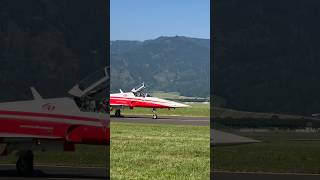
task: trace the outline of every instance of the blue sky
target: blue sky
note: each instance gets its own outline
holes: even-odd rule
[[[175,36],[175,35],[210,39],[210,0],[110,0],[110,7],[111,11],[110,24],[111,32],[110,36],[111,40],[141,40],[154,39],[160,36]]]

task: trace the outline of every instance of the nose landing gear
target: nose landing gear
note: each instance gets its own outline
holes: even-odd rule
[[[154,109],[152,110],[153,114],[153,119],[157,119],[158,117],[156,113],[156,109]]]

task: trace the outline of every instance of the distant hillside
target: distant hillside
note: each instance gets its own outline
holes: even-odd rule
[[[239,110],[265,112],[278,112],[294,114],[310,114],[320,112],[320,27],[318,20],[320,13],[320,2],[315,0],[302,1],[298,0],[269,1],[255,0],[246,0],[245,4],[242,0],[224,0],[215,2],[215,31],[212,77],[213,87],[215,95],[222,97],[226,100],[226,107]]]
[[[66,92],[79,80],[102,67],[107,65],[106,54],[106,27],[105,29],[106,18],[104,10],[104,1],[96,1],[92,2],[79,0],[58,1],[38,0],[19,1],[13,0],[0,0],[0,7],[0,101],[8,101],[20,99],[30,99],[31,95],[29,86],[35,86],[44,97],[53,97],[66,95]]]
[[[184,96],[209,97],[210,65],[210,41],[207,39],[200,39],[177,36],[175,37],[160,37],[156,39],[141,42],[139,41],[111,41],[111,58],[110,62],[111,66],[111,90],[114,92],[119,90],[117,89],[129,90],[143,82],[147,85],[147,89],[155,91],[178,92]]]

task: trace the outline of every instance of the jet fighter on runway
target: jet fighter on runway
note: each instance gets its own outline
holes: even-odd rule
[[[46,99],[42,98],[35,88],[31,88],[34,100],[13,102],[0,103],[0,143],[5,144],[5,148],[1,151],[1,155],[6,155],[12,152],[16,152],[19,157],[16,164],[17,171],[22,175],[28,176],[32,175],[33,169],[33,151],[74,151],[76,144],[85,144],[106,145],[110,144],[109,114],[99,112],[100,107],[98,101],[109,92],[105,92],[109,79],[106,68],[102,71],[95,73],[95,79],[86,79],[73,87],[69,92],[74,98],[69,97]]]
[[[149,94],[143,91],[145,87],[143,82],[142,84],[143,85],[138,88],[134,88],[129,92],[123,92],[120,88],[120,93],[112,94],[110,96],[110,103],[111,111],[115,109],[115,116],[120,118],[121,114],[120,110],[128,106],[131,110],[132,109],[136,107],[148,108],[152,108],[153,110],[153,119],[157,119],[156,109],[165,109],[163,108],[171,109],[187,107],[189,107],[189,105],[184,104],[159,98],[153,97]]]

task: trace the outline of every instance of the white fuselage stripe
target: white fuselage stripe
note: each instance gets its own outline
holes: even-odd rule
[[[0,122],[2,118],[3,119],[17,119],[29,121],[46,122],[58,123],[71,124],[84,125],[95,126],[99,127],[102,126],[102,122],[97,120],[96,122],[94,121],[73,120],[61,118],[45,117],[37,117],[29,116],[27,117],[19,115],[0,115]]]
[[[145,99],[139,98],[133,98],[117,97],[112,97],[111,98],[120,101],[118,100],[123,101],[136,101],[144,103],[151,103],[160,105],[165,106],[170,106],[170,102],[168,101],[162,102],[164,101],[154,100],[149,99],[143,98]],[[120,104],[115,104],[118,105]],[[112,103],[111,105],[113,105]]]

